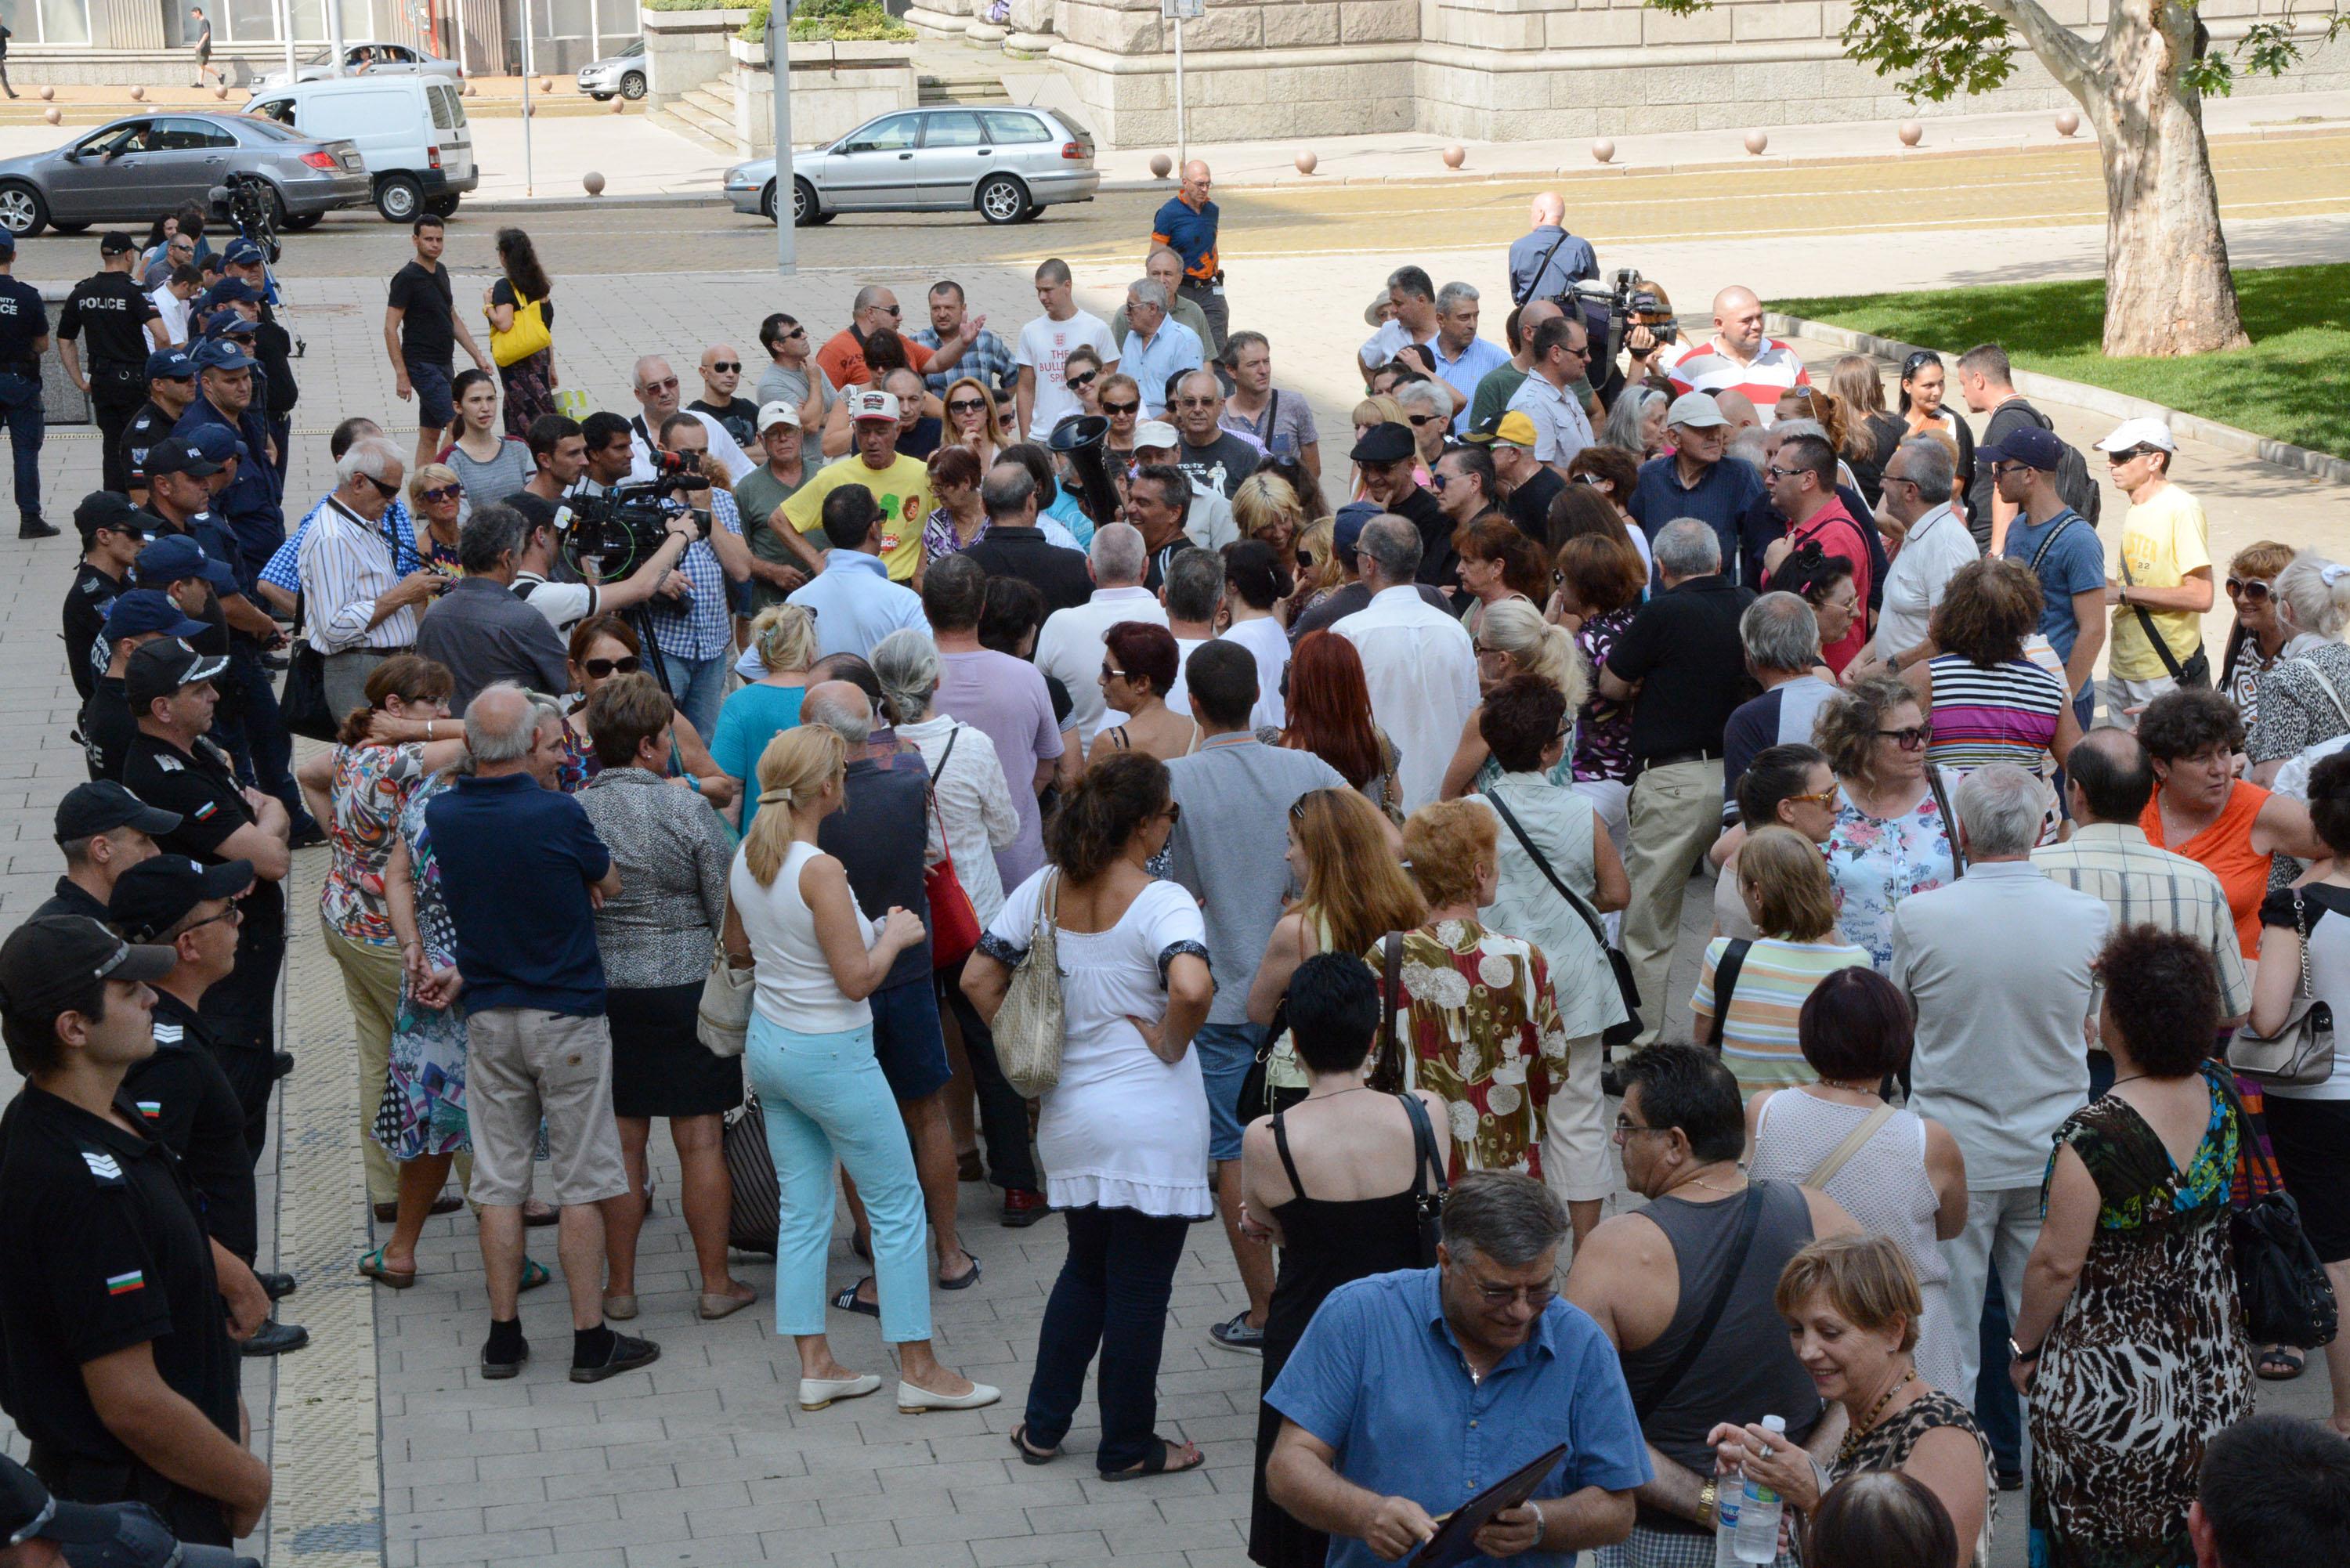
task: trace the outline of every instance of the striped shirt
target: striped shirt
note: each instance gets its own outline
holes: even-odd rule
[[[1787,345],[1764,337],[1752,361],[1743,364],[1721,350],[1714,340],[1692,346],[1691,350],[1666,370],[1678,394],[1700,390],[1711,394],[1735,389],[1751,400],[1766,428],[1773,420],[1776,402],[1784,392],[1799,385],[1809,386],[1809,377],[1800,358]]]
[[[299,552],[300,589],[305,598],[308,641],[322,655],[361,649],[400,650],[414,646],[421,611],[416,604],[405,605],[373,624],[377,599],[401,581],[400,545],[387,520],[369,523],[330,496],[309,525]],[[407,546],[411,569],[413,544]]]
[[[2060,713],[2069,701],[2063,681],[2023,658],[1981,668],[1957,653],[1930,659],[1933,738],[1928,754],[1929,763],[1956,775],[1995,763],[2010,763],[2044,778]]]
[[[2033,850],[2031,863],[2060,884],[2101,898],[2113,912],[2115,929],[2143,922],[2195,938],[2214,951],[2218,969],[2222,1017],[2238,1017],[2249,1011],[2250,991],[2233,916],[2221,884],[2211,871],[2193,860],[2153,846],[2137,825],[2084,822],[2067,843]]]
[[[1800,943],[1766,938],[1753,941],[1736,979],[1722,1034],[1721,1057],[1738,1080],[1742,1098],[1762,1090],[1815,1082],[1817,1075],[1803,1056],[1797,1036],[1800,1009],[1821,980],[1837,969],[1870,966],[1871,957],[1866,949],[1837,942]],[[1718,937],[1708,943],[1690,1007],[1700,1016],[1693,1027],[1700,1037],[1707,1034],[1716,1005],[1714,989],[1716,969],[1731,938]]]
[[[324,497],[302,518],[291,535],[278,546],[258,575],[259,581],[278,587],[289,594],[300,591],[299,552],[310,528],[328,508],[328,499]],[[396,499],[390,503],[386,514],[401,546],[401,560],[406,569],[412,570],[421,564],[415,545],[412,521],[403,500]]]

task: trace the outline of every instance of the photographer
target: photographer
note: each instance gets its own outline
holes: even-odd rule
[[[700,531],[691,517],[671,517],[659,547],[626,577],[614,583],[553,580],[553,575],[569,527],[576,526],[578,514],[558,505],[550,520],[516,507],[525,517],[526,526],[513,592],[544,616],[559,636],[567,637],[577,623],[598,612],[618,612],[657,597],[681,598],[691,590],[691,580],[678,569],[680,560],[698,540]]]
[[[652,600],[650,620],[652,649],[665,672],[664,685],[677,706],[702,734],[714,732],[733,648],[731,584],[749,581],[752,559],[733,494],[722,484],[715,484],[708,424],[702,415],[673,412],[658,426],[660,456],[652,464],[672,476],[665,482],[699,519],[695,540],[686,546],[678,569],[687,582],[681,597],[660,596]]]

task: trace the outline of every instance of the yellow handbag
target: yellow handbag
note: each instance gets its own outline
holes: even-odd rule
[[[516,289],[512,327],[503,332],[493,329],[491,338],[493,358],[499,367],[509,367],[551,347],[551,334],[546,322],[543,301],[527,300]]]

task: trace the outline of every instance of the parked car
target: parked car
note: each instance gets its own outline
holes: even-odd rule
[[[405,44],[372,42],[347,43],[343,52],[344,75],[422,75],[444,77],[452,80],[462,78],[462,67],[455,61],[432,56]],[[296,83],[334,78],[334,51],[329,46],[300,60],[291,77],[284,68],[257,77],[250,89],[255,94]]]
[[[644,41],[640,36],[617,54],[592,62],[577,72],[577,88],[598,101],[608,101],[616,96],[633,102],[645,97],[648,82]]]
[[[368,202],[371,186],[359,150],[348,140],[315,138],[271,121],[230,113],[149,113],[117,119],[49,151],[0,161],[0,225],[21,240],[53,226],[60,233],[76,234],[95,223],[142,223],[187,202],[226,212],[217,196],[232,180],[256,180],[267,186],[280,227],[309,228],[328,212]]]
[[[842,212],[977,211],[987,223],[1003,224],[1032,220],[1044,206],[1092,200],[1100,183],[1092,133],[1064,111],[1031,107],[945,105],[882,114],[827,146],[793,154],[793,214],[796,225],[822,224]],[[737,165],[727,171],[723,187],[734,211],[773,218],[776,211],[776,160],[769,158]]]
[[[369,76],[304,82],[255,97],[245,114],[288,126],[313,138],[346,140],[358,148],[371,182],[369,194],[384,220],[405,224],[425,211],[444,217],[455,212],[462,195],[477,188],[479,179],[465,109],[455,82],[415,75]]]

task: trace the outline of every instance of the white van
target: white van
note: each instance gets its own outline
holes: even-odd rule
[[[463,194],[475,190],[479,178],[464,108],[457,85],[435,77],[369,73],[273,88],[255,96],[244,112],[269,117],[319,140],[347,140],[358,147],[371,181],[374,202],[385,220],[404,224],[426,211],[444,217],[454,212]]]

